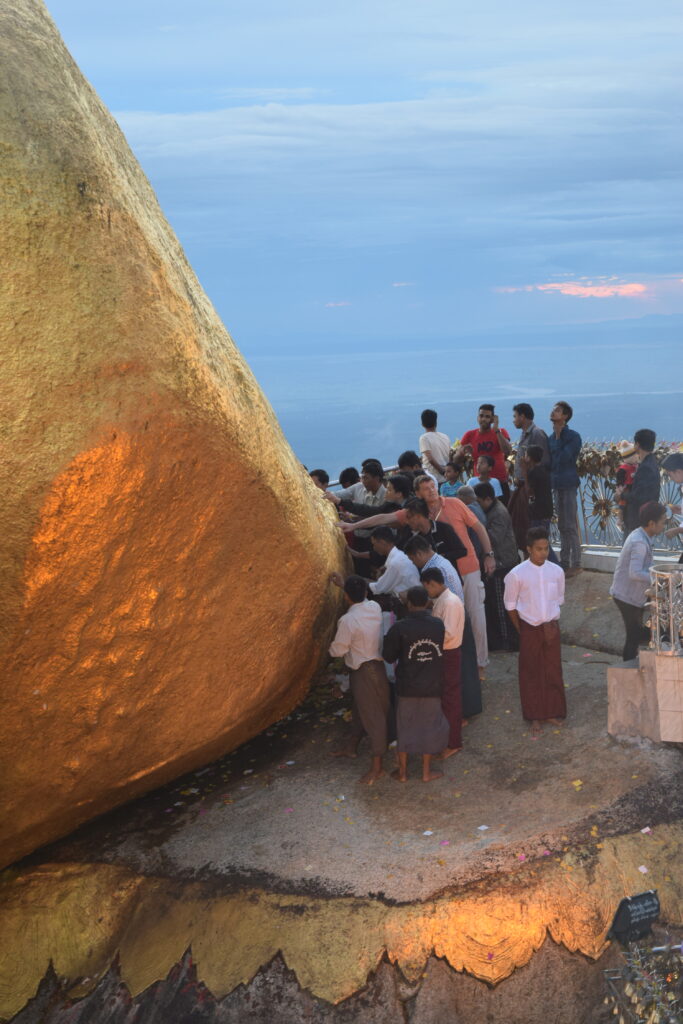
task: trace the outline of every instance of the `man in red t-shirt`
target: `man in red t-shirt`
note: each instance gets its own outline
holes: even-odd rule
[[[491,475],[505,485],[504,492],[507,488],[508,474],[505,460],[510,453],[512,449],[507,431],[499,428],[498,418],[492,404],[483,404],[479,407],[478,416],[479,429],[467,431],[463,436],[461,442],[461,450],[465,450],[465,454],[472,454],[475,466],[480,455],[486,455],[494,459],[494,465]]]

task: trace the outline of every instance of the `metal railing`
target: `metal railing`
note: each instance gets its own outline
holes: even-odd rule
[[[682,632],[683,628],[683,568],[679,566],[657,565],[650,569],[652,596],[648,606],[650,610],[651,647],[659,654],[674,656],[683,656]]]
[[[583,445],[577,465],[580,479],[578,498],[579,530],[583,546],[611,551],[620,551],[624,538],[619,501],[616,491],[616,469],[623,460],[613,440],[588,441]],[[673,560],[683,552],[683,541],[681,537],[667,538],[663,534],[656,538],[654,550],[658,555],[671,555]],[[680,488],[669,480],[668,476],[663,471],[659,499],[664,505],[681,504]],[[661,444],[655,453],[660,460],[669,452],[682,450],[679,443],[668,443]],[[551,534],[551,541],[556,542],[559,537],[555,522]],[[396,466],[384,468],[386,476],[399,470]],[[472,475],[471,465],[461,474],[465,479]],[[672,516],[667,524],[667,528],[678,525]],[[339,487],[339,481],[332,481],[329,486],[333,489]]]

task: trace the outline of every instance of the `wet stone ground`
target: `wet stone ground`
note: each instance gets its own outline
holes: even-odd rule
[[[464,728],[464,751],[444,763],[444,779],[424,785],[414,763],[409,783],[401,786],[387,775],[371,787],[358,783],[369,753],[362,743],[357,761],[330,756],[348,731],[349,699],[335,696],[335,684],[326,673],[301,709],[231,755],[90,824],[34,856],[31,861],[100,861],[127,866],[139,873],[179,878],[220,880],[222,889],[256,883],[275,891],[377,896],[391,902],[421,900],[537,857],[553,856],[573,844],[596,845],[607,836],[678,818],[683,787],[672,785],[683,766],[678,749],[642,741],[616,741],[606,734],[606,668],[617,657],[566,645],[563,650],[569,716],[563,728],[546,727],[536,739],[520,716],[516,654],[493,654],[484,686],[484,712]]]
[[[478,879],[503,877],[527,861],[561,857],[568,849],[597,850],[608,836],[646,829],[680,819],[683,809],[683,761],[679,747],[640,740],[619,741],[607,736],[606,667],[620,662],[621,624],[607,595],[608,578],[586,573],[569,584],[563,655],[569,719],[562,728],[546,726],[536,739],[520,715],[516,654],[494,653],[483,686],[484,712],[465,727],[463,752],[444,763],[444,779],[425,785],[413,763],[409,783],[401,786],[387,775],[371,787],[358,784],[370,754],[363,743],[356,761],[331,757],[349,731],[350,699],[339,695],[334,680],[337,664],[321,674],[302,707],[233,753],[84,826],[70,836],[40,850],[16,868],[20,871],[51,862],[121,865],[143,875],[207,882],[223,893],[254,886],[278,893],[318,896],[353,895],[399,905],[459,891]],[[349,1022],[432,1024],[570,1024],[602,1021],[603,969],[619,959],[614,945],[596,965],[548,940],[529,962],[494,990],[433,957],[418,985],[409,985],[396,967],[384,961],[355,996],[334,1007],[304,991],[279,955],[249,982],[218,1000],[197,978],[190,953],[171,969],[169,976],[133,998],[113,966],[88,996],[74,1002],[67,982],[47,974],[35,999],[15,1018],[16,1024],[199,1024],[269,1021],[338,1024]]]

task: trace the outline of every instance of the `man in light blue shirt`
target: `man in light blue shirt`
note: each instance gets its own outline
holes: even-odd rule
[[[428,568],[438,568],[442,572],[446,587],[464,602],[464,595],[462,583],[456,570],[450,562],[434,551],[428,539],[420,534],[416,534],[408,542],[405,547],[405,553],[421,573]]]
[[[623,618],[626,631],[626,638],[622,655],[624,663],[636,660],[639,645],[649,642],[649,631],[642,623],[643,610],[647,599],[647,591],[650,585],[650,568],[654,561],[653,552],[654,537],[663,531],[667,515],[666,507],[657,502],[649,502],[641,507],[639,514],[640,527],[628,535],[618,559],[610,592]]]

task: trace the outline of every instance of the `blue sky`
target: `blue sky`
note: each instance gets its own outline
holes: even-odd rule
[[[500,333],[536,327],[683,312],[683,283],[680,97],[683,93],[682,24],[679,1],[576,3],[403,0],[332,3],[199,0],[122,0],[106,4],[82,0],[52,0],[48,8],[78,64],[125,131],[203,285],[235,339],[247,354],[294,343],[317,349],[358,338],[376,348],[390,347],[392,339],[440,340],[475,331]]]

